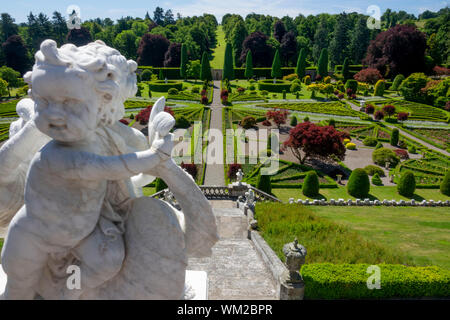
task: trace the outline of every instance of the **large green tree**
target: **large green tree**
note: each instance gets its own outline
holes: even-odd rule
[[[298,58],[295,72],[301,80],[305,75],[306,65],[306,51],[303,47],[300,51]]]
[[[231,43],[227,42],[225,52],[224,62],[223,69],[223,75],[222,79],[225,80],[225,79],[232,80],[234,79],[234,71],[233,56],[232,47]]]
[[[212,77],[210,64],[207,52],[204,52],[202,56],[201,66],[200,77],[201,80],[206,81],[204,80],[211,81],[212,79]]]
[[[120,51],[122,55],[129,59],[136,59],[137,54],[138,42],[138,38],[132,30],[124,30],[115,37],[114,43],[114,47]]]
[[[322,49],[318,62],[318,71],[319,75],[323,78],[327,76],[328,74],[328,51],[325,47],[324,49]]]
[[[182,44],[181,50],[181,54],[180,73],[180,77],[184,79],[187,79],[187,64],[188,60],[187,53],[187,49],[185,44]]]
[[[240,66],[241,64],[240,60],[239,59],[241,55],[243,42],[246,38],[248,34],[244,21],[239,20],[238,21],[232,30],[231,35],[231,42],[233,49],[234,62],[236,66]]]
[[[279,50],[276,50],[272,65],[271,75],[274,79],[283,77],[282,76],[281,61],[280,57]]]
[[[244,76],[248,79],[252,78],[253,76],[253,61],[252,54],[251,50],[248,50],[246,58],[245,68],[245,72]]]
[[[349,54],[354,64],[360,64],[362,60],[365,56],[370,39],[370,31],[367,27],[367,19],[364,17],[360,17],[356,22],[355,26],[351,34],[350,39]]]
[[[342,67],[342,74],[344,78],[345,81],[349,79],[350,79],[349,66],[349,59],[346,57],[344,60]]]
[[[333,34],[333,38],[330,43],[329,50],[331,65],[333,66],[337,64],[341,64],[347,55],[347,49],[349,41],[348,30],[348,19],[346,13],[341,13],[338,17]]]

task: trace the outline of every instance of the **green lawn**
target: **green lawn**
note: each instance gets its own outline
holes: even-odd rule
[[[371,185],[369,198],[373,201],[377,199],[381,201],[385,199],[390,200],[394,199],[397,200],[410,200],[409,198],[402,196],[397,193],[397,186],[375,186]],[[450,200],[450,197],[441,194],[439,189],[416,189],[414,197],[415,201],[429,200],[431,199],[436,201],[441,200],[443,201]],[[351,199],[355,200],[355,198],[347,194],[346,187],[342,186],[338,188],[328,189],[320,189],[320,195],[316,199],[321,199],[323,198],[327,200],[334,199],[336,200],[340,198],[346,200]],[[291,198],[298,199],[305,199],[309,197],[304,196],[300,189],[272,189],[273,194],[283,201],[287,201]]]
[[[450,269],[450,213],[447,208],[439,207],[417,207],[413,208],[409,207],[361,207],[357,209],[353,207],[325,207],[315,206],[309,208],[315,213],[321,217],[346,225],[360,233],[365,239],[369,239],[389,247],[400,250],[412,258],[415,265],[435,265]]]
[[[210,62],[211,68],[216,69],[221,69],[223,68],[225,49],[226,48],[225,35],[222,29],[222,25],[219,25],[217,29],[217,45],[212,54],[213,58]]]
[[[366,239],[356,231],[342,224],[336,223],[327,218],[322,217],[316,214],[308,207],[270,202],[257,202],[255,210],[255,217],[258,222],[258,230],[269,245],[277,254],[280,258],[284,260],[282,249],[285,243],[292,242],[295,238],[307,249],[306,264],[327,262],[332,263],[364,263],[375,264],[384,263],[405,264],[412,265],[412,260],[404,252],[370,239]]]

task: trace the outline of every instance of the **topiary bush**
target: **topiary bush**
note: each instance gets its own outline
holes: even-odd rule
[[[290,92],[293,93],[299,93],[297,92],[301,90],[301,85],[298,83],[292,83],[291,87],[290,88]]]
[[[373,185],[378,186],[382,185],[382,181],[378,173],[375,173],[373,176],[371,181]]]
[[[449,169],[446,173],[444,178],[440,186],[440,192],[445,195],[448,196],[450,196],[450,171]]]
[[[416,147],[414,145],[410,145],[408,148],[408,152],[412,154],[416,154],[417,152]]]
[[[365,167],[364,168],[364,169],[370,177],[371,176],[375,176],[373,175],[377,174],[381,177],[384,177],[385,175],[384,170],[381,168],[377,166],[373,165],[369,165]]]
[[[168,94],[171,95],[177,95],[179,93],[178,89],[174,88],[170,88],[168,91]]]
[[[386,162],[390,163],[390,167],[394,167],[398,164],[400,160],[395,153],[395,152],[390,149],[382,147],[376,150],[372,153],[372,159],[374,163],[384,167]]]
[[[303,79],[304,84],[306,85],[310,85],[311,83],[311,77],[308,75],[306,75]]]
[[[397,190],[400,195],[407,197],[413,197],[416,186],[416,183],[414,174],[410,171],[405,171],[407,172],[402,173],[398,184],[397,185]]]
[[[369,136],[367,137],[363,140],[363,144],[366,146],[376,146],[378,141],[377,138]]]
[[[385,88],[385,84],[384,80],[378,80],[375,86],[374,91],[374,96],[383,96],[384,94]]]
[[[149,87],[149,90],[159,92],[167,92],[170,88],[175,88],[179,91],[183,90],[182,89],[182,83],[181,81],[171,80],[167,80],[167,83],[165,83],[165,80],[155,80],[157,81],[152,81],[148,83]]]
[[[356,144],[351,142],[350,142],[345,145],[346,149],[351,150],[356,150]]]
[[[353,170],[349,178],[347,185],[347,191],[352,197],[363,199],[367,197],[369,193],[370,189],[370,183],[368,175],[365,170],[361,168],[356,168],[358,169]]]
[[[358,86],[358,82],[357,81],[353,79],[350,79],[346,81],[345,85],[345,89],[351,89],[353,93],[356,93],[357,91]]]
[[[256,125],[256,121],[254,117],[250,116],[246,116],[241,120],[240,125],[245,129],[249,129],[255,126]]]
[[[302,188],[302,194],[308,197],[314,197],[318,195],[319,193],[319,180],[316,172],[315,171],[311,171],[309,172],[308,172],[304,180],[304,181]]]
[[[395,78],[391,87],[390,86],[390,90],[397,91],[399,88],[401,84],[405,78],[402,74],[398,74]]]
[[[190,123],[188,119],[182,115],[178,116],[176,116],[175,119],[176,122],[175,125],[176,128],[181,128],[185,129],[190,127]]]
[[[268,175],[263,175],[259,174],[258,177],[257,184],[256,188],[260,190],[269,194],[271,194],[271,183],[270,176]]]
[[[375,147],[376,150],[383,147],[383,144],[380,142],[379,141]]]
[[[261,80],[258,82],[258,86],[259,90],[265,90],[271,92],[282,93],[284,89],[286,91],[290,90],[291,84],[289,81],[280,80],[276,80],[276,83],[273,83],[273,79],[268,79],[266,80]]]
[[[399,139],[399,130],[396,128],[395,127],[392,131],[392,132],[390,140],[390,144],[393,146],[397,146]]]
[[[297,118],[296,116],[292,116],[291,119],[290,124],[293,128],[294,127],[298,124]]]

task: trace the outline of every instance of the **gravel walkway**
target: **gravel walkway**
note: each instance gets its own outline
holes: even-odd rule
[[[223,132],[222,127],[222,111],[223,105],[221,104],[220,93],[220,81],[214,81],[213,103],[210,106],[211,110],[211,114],[210,129],[217,129]],[[206,167],[205,178],[204,184],[212,186],[225,186],[223,157],[218,161],[222,163],[212,164],[208,164],[208,159],[206,159],[207,163]],[[208,145],[206,154],[209,154],[210,148],[214,143],[214,137],[208,136],[209,145]],[[223,148],[223,144],[220,140],[220,148]],[[223,155],[223,151],[220,153]]]

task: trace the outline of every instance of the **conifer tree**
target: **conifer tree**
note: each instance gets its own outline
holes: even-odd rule
[[[281,61],[280,59],[279,50],[277,49],[275,53],[274,59],[273,59],[271,75],[274,79],[283,77],[282,76]]]
[[[187,61],[188,63],[187,49],[185,44],[182,44],[181,50],[181,54],[180,73],[180,77],[183,79],[187,79]]]
[[[201,68],[200,77],[202,81],[211,81],[212,79],[212,77],[210,65],[207,52],[205,51],[203,54],[201,64]]]
[[[226,45],[223,70],[223,75],[222,79],[224,80],[226,79],[230,80],[230,81],[234,79],[234,69],[232,51],[232,47],[231,43],[227,43]]]
[[[300,51],[298,58],[297,64],[295,72],[298,76],[299,79],[301,79],[305,76],[306,64],[306,52],[304,48],[303,47]]]
[[[251,50],[248,50],[246,58],[245,76],[248,80],[249,79],[253,77],[253,61],[252,54]]]

